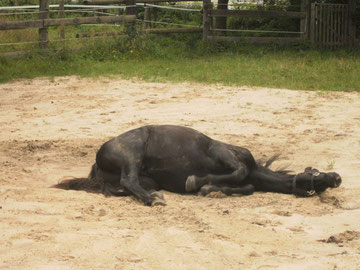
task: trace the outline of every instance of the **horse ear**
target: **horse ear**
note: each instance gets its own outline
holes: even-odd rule
[[[319,173],[320,171],[318,169],[311,167],[307,167],[306,169],[305,167],[304,173],[315,174],[315,173]]]

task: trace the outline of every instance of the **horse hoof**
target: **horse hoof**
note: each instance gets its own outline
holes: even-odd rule
[[[188,177],[185,184],[185,188],[186,192],[192,192],[197,190],[196,181],[196,177],[193,175]]]
[[[155,191],[151,193],[151,195],[153,198],[157,198],[163,200],[164,200],[164,197],[162,193],[158,191]]]
[[[166,202],[162,199],[157,198],[156,200],[155,198],[154,202],[153,200],[151,206],[158,206],[156,205],[166,206]]]

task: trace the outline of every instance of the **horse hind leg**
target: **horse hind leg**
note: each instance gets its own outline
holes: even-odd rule
[[[238,169],[237,169],[233,172],[229,174],[218,175],[210,174],[204,176],[200,176],[192,175],[188,177],[185,183],[185,190],[188,192],[193,192],[199,190],[202,186],[206,185],[210,185],[219,186],[229,184],[241,185],[242,182],[248,174],[248,170],[246,166],[244,164],[240,163]]]
[[[124,190],[119,184],[120,175],[104,171],[98,167],[96,163],[92,166],[92,169],[88,177],[90,181],[99,183],[101,192],[105,197],[114,196],[127,196],[131,195],[128,191]]]
[[[130,196],[131,194],[131,193],[124,189],[119,188],[115,188],[112,184],[108,183],[104,182],[101,187],[101,191],[104,195],[106,197],[115,196],[119,197],[126,196]]]
[[[120,185],[119,181],[121,176],[118,174],[111,173],[104,171],[98,167],[96,163],[92,167],[92,169],[88,177],[89,181],[99,182],[100,186],[101,193],[106,197],[115,196],[120,197],[133,195],[130,191]],[[163,194],[159,191],[160,187],[154,180],[148,177],[144,176],[139,176],[138,178],[140,186],[145,190],[148,191],[153,199],[153,205],[166,205]]]
[[[163,195],[159,190],[159,185],[152,179],[148,177],[143,176],[139,176],[139,180],[140,186],[144,189],[148,191],[153,199],[152,204],[152,206],[157,205],[166,205],[166,203]],[[120,196],[130,196],[131,194],[130,192],[125,189],[121,187],[120,188],[116,188],[110,183],[106,183],[106,182],[102,184],[101,192],[107,197],[112,196],[122,197]]]
[[[150,191],[151,196],[153,199],[151,206],[153,206],[160,205],[165,206],[166,204],[163,194],[159,191]]]
[[[153,197],[152,206],[159,205],[166,205],[165,198],[164,200],[164,195],[159,191],[160,189],[160,187],[152,178],[144,176],[139,176],[139,182],[142,187],[146,190],[150,192],[152,199]]]

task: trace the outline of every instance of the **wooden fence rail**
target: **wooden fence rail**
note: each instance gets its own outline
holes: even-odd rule
[[[264,11],[242,10],[223,10],[219,9],[217,10],[210,10],[208,14],[210,15],[208,16],[219,17],[226,17],[230,16],[243,17],[263,17],[282,18],[306,18],[307,13],[303,12],[296,12],[274,11]]]
[[[84,5],[109,5],[122,4],[126,4],[126,1],[128,0],[88,0],[83,2]],[[172,2],[182,2],[185,0],[170,0],[172,1],[166,0],[141,0],[140,3],[162,3],[167,2],[165,3]],[[186,2],[201,2],[204,0],[186,0]]]
[[[267,44],[271,43],[282,44],[291,43],[302,40],[302,38],[298,37],[249,37],[229,36],[208,36],[208,40],[224,41],[239,42],[243,42],[257,44]]]
[[[68,18],[46,19],[32,20],[9,22],[0,22],[0,30],[13,30],[20,29],[39,28],[43,28],[55,26],[81,25],[82,24],[100,24],[105,23],[128,22],[133,22],[137,19],[135,15],[122,15],[118,16],[106,16],[90,17]]]
[[[198,33],[202,32],[202,28],[157,28],[159,29],[153,28],[155,29],[144,29],[138,30],[139,33],[150,34],[159,34],[178,33]],[[83,38],[100,37],[109,36],[109,37],[121,35],[127,35],[127,31],[117,31],[115,32],[110,32],[94,33],[88,34],[90,33],[79,33],[75,36],[78,38]]]

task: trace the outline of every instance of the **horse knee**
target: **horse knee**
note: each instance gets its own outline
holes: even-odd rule
[[[234,173],[235,178],[239,181],[243,181],[247,176],[249,172],[247,168],[242,166],[243,167],[238,168]]]

